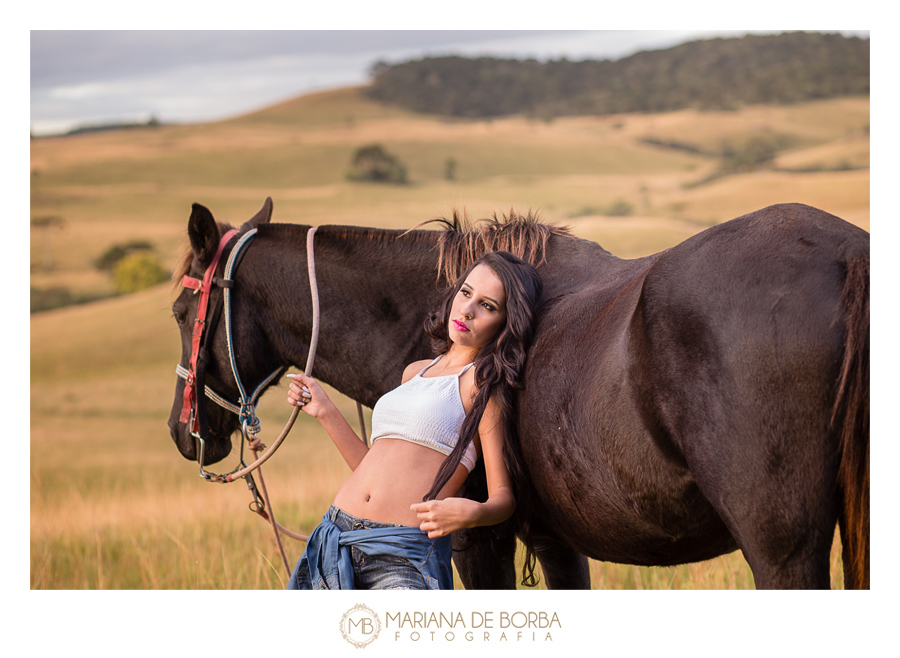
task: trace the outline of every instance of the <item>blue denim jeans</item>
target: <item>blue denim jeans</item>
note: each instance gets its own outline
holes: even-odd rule
[[[353,572],[353,586],[357,589],[436,589],[440,587],[452,587],[452,568],[450,564],[451,549],[449,537],[432,540],[427,539],[427,534],[409,526],[381,523],[352,516],[332,505],[326,514],[322,525],[311,535],[309,545],[293,571],[287,589],[326,589],[339,586],[333,565],[323,564],[331,576],[320,574],[310,567],[307,554],[312,550],[317,557],[325,547],[315,545],[318,531],[330,522],[342,533],[356,534],[369,529],[381,529],[379,536],[391,535],[390,528],[398,528],[398,533],[406,536],[413,535],[419,566],[393,547],[387,547],[393,554],[381,552],[367,553],[351,543],[347,546],[342,546],[343,550],[349,549],[349,558]]]

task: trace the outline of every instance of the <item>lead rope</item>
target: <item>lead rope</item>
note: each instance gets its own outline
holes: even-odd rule
[[[252,440],[248,439],[255,458],[255,462],[242,470],[228,475],[225,479],[229,482],[248,475],[254,470],[258,471],[260,486],[267,511],[254,509],[261,516],[270,521],[284,566],[290,578],[292,571],[286,557],[280,535],[281,534],[306,543],[308,536],[292,532],[279,524],[275,519],[262,472],[261,466],[276,450],[290,431],[301,409],[295,407],[284,429],[270,449],[266,451],[262,457],[258,457],[258,451],[266,448],[255,435],[260,426],[256,425]],[[310,376],[314,364],[319,332],[319,301],[316,277],[313,240],[316,229],[314,226],[307,233],[307,260],[312,300],[313,322],[309,353],[305,370],[305,375]],[[368,445],[365,422],[361,403],[357,402],[358,419],[363,442]]]
[[[274,511],[269,499],[261,467],[262,463],[277,449],[292,427],[299,413],[299,408],[295,407],[284,429],[270,450],[266,451],[261,459],[257,452],[265,447],[255,436],[250,446],[256,461],[245,469],[247,475],[257,468],[260,481],[261,490],[275,538],[285,569],[289,578],[292,572],[288,563],[279,530],[303,542],[308,540],[307,536],[291,533],[278,524],[274,516]],[[307,375],[312,372],[318,339],[319,325],[319,303],[315,270],[313,242],[316,228],[312,226],[307,234],[307,258],[308,270],[312,300],[313,324],[309,351],[305,371]],[[240,472],[228,477],[234,479],[241,476]]]
[[[261,491],[263,496],[264,502],[268,511],[267,515],[272,526],[276,542],[285,568],[290,579],[291,571],[279,533],[279,525],[276,521],[274,515],[274,511],[270,503],[261,467],[258,467],[257,473],[259,477]],[[257,449],[262,446],[258,439],[254,439],[254,443],[251,448],[255,457],[257,456]]]

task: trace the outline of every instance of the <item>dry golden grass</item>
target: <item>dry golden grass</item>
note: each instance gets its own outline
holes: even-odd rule
[[[805,202],[869,229],[868,170],[797,174],[769,171],[726,177],[698,187],[685,187],[715,170],[715,159],[644,144],[643,137],[675,138],[709,146],[759,130],[795,135],[798,149],[780,155],[777,166],[801,168],[819,163],[862,163],[868,156],[868,99],[847,99],[780,108],[748,108],[739,112],[706,114],[689,111],[669,114],[560,119],[548,123],[518,118],[490,121],[445,121],[371,103],[353,89],[303,97],[232,121],[32,141],[32,217],[59,215],[66,223],[49,234],[52,269],[44,270],[44,233],[32,230],[31,284],[40,287],[65,286],[81,292],[108,292],[112,285],[92,264],[111,245],[142,239],[152,241],[165,266],[173,266],[185,245],[185,229],[192,201],[205,203],[219,219],[240,225],[272,195],[276,221],[402,228],[464,208],[474,219],[513,208],[538,210],[545,220],[571,225],[576,235],[596,241],[621,258],[640,257],[672,246],[708,226],[776,202]],[[170,313],[171,289],[165,284],[138,294],[35,315],[31,319],[31,587],[37,589],[135,588],[144,589],[283,588],[285,575],[267,523],[247,510],[250,495],[242,484],[214,485],[200,480],[196,465],[180,458],[166,431],[180,346]],[[349,471],[314,422],[301,418],[278,455],[266,466],[265,476],[280,522],[307,533],[314,526]],[[646,568],[591,562],[594,588],[721,589],[753,587],[752,575],[739,553],[705,563],[671,568]],[[354,148],[377,140],[409,165],[413,185],[398,187],[352,184],[343,179]],[[267,435],[280,429],[288,415],[282,389],[266,396],[260,408]],[[620,201],[632,205],[632,216],[610,218],[605,210]],[[443,180],[446,159],[457,160],[458,180]],[[840,563],[833,553],[832,584],[840,587]],[[296,559],[302,547],[288,539],[288,559]],[[339,397],[346,417],[356,419],[352,403]]]
[[[197,476],[197,465],[179,458],[165,431],[166,408],[171,399],[173,376],[151,372],[139,387],[127,376],[114,377],[93,396],[89,393],[66,395],[58,405],[48,399],[34,405],[41,419],[32,430],[31,497],[31,586],[35,589],[241,589],[283,588],[287,577],[267,523],[247,510],[250,496],[243,484],[221,485],[207,483]],[[284,526],[309,534],[349,472],[315,422],[301,418],[277,455],[264,467],[264,476],[277,518]],[[596,589],[748,589],[754,586],[749,568],[738,552],[704,563],[664,568],[644,568],[591,561],[592,584]],[[287,415],[282,390],[271,392],[260,411],[267,431],[279,430]],[[832,557],[832,587],[842,587],[837,537]],[[285,538],[285,550],[291,563],[299,557],[303,544]],[[40,399],[59,387],[36,386],[33,394]],[[354,412],[348,401],[342,400],[342,410],[350,420]],[[224,461],[223,471],[237,462],[234,455]]]
[[[630,217],[618,218],[587,216],[571,220],[567,222],[579,236],[599,243],[606,249],[624,258],[634,258],[654,254],[681,242],[697,233],[697,224],[681,220],[651,217]]]

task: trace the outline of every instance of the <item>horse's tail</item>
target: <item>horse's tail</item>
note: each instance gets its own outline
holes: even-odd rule
[[[845,589],[869,589],[869,491],[870,487],[869,458],[869,255],[865,254],[849,259],[841,302],[841,311],[845,325],[844,353],[832,415],[831,424],[840,439],[840,461],[838,479],[842,502],[839,518]]]

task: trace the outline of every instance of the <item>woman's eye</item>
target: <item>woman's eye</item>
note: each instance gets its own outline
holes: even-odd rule
[[[483,303],[482,306],[488,310],[491,311],[495,310],[494,309],[494,307],[488,303]]]

